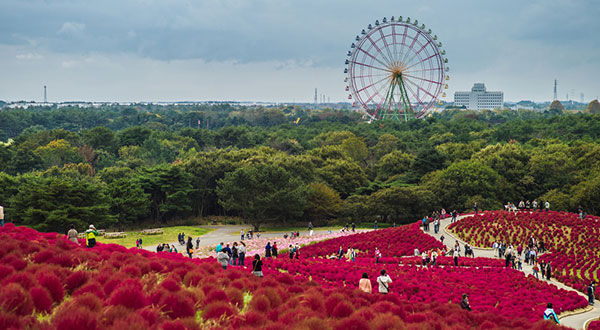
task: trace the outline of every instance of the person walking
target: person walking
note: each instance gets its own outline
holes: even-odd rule
[[[4,209],[2,205],[0,205],[0,226],[3,227],[4,227],[5,222],[4,217]]]
[[[374,229],[377,230],[378,228],[378,223],[376,219],[374,222]]]
[[[271,257],[271,245],[269,241],[265,247],[265,258],[267,258]]]
[[[245,234],[245,233],[244,229],[241,229],[240,236],[241,234],[241,239],[243,242]]]
[[[444,220],[445,220],[446,216],[446,212],[445,208],[442,208],[441,213],[440,211],[441,219]]]
[[[237,241],[233,243],[232,252],[232,257],[230,261],[230,264],[235,265],[233,266],[237,265],[237,261],[239,257],[239,253]]]
[[[387,275],[385,270],[381,270],[380,274],[381,274],[377,279],[379,293],[383,294],[387,294],[390,292],[389,285],[391,282],[392,284],[392,279]]]
[[[271,248],[272,254],[272,256],[276,258],[278,255],[278,250],[276,242],[274,242]]]
[[[294,255],[294,248],[290,243],[289,248],[289,258],[292,259],[293,259]],[[340,258],[341,260],[341,257]]]
[[[197,237],[196,242],[196,249],[199,249],[200,239],[201,238]]]
[[[553,311],[553,307],[552,303],[548,303],[547,305],[547,309],[544,312],[544,320],[550,320],[557,324],[559,324],[559,320],[554,310]]]
[[[452,214],[452,218],[451,222],[454,223],[457,219],[457,211],[455,210],[453,210],[451,216]]]
[[[376,264],[378,264],[381,257],[382,256],[380,251],[376,246],[375,248],[375,254]]]
[[[545,212],[548,212],[550,207],[550,205],[549,201],[546,201],[545,204]]]
[[[238,264],[240,265],[238,266],[245,266],[245,257],[247,250],[246,251],[246,246],[244,242],[240,242],[240,244],[238,248],[239,260]]]
[[[456,266],[458,266],[458,259],[459,253],[455,250],[453,254],[454,264]]]
[[[592,306],[594,305],[595,287],[595,281],[592,281],[589,285],[587,289],[587,290],[589,305]]]
[[[439,221],[440,220],[436,219],[434,221],[434,232],[436,235],[439,231]]]
[[[139,247],[141,250],[143,242],[142,238],[139,238]]]
[[[468,293],[467,295],[466,293],[462,295],[462,298],[460,303],[460,307],[464,310],[470,311],[472,310],[468,299]]]
[[[253,265],[253,272],[252,270],[253,275],[257,276],[262,278],[264,276],[262,271],[262,267],[263,263],[260,258],[260,254],[256,254],[252,263]]]
[[[362,274],[362,277],[359,282],[359,289],[364,292],[369,294],[372,293],[372,286],[367,274],[366,272]]]
[[[217,254],[222,251],[223,247],[223,242],[220,243],[216,246],[215,250]]]
[[[222,250],[217,253],[217,260],[222,266],[222,268],[226,270],[230,259],[227,253],[223,250]]]
[[[441,243],[443,244],[445,238],[444,235],[441,235],[440,238]]]
[[[546,266],[546,278],[549,282],[551,279],[551,270],[552,272],[551,262],[549,261]]]
[[[539,267],[537,263],[538,262],[534,262],[532,269],[533,271],[533,275],[537,278],[535,279],[539,279],[538,270],[539,272]]]
[[[95,237],[98,235],[98,231],[96,229],[93,224],[90,224],[89,229],[85,231],[87,242],[87,247],[90,248],[94,247],[96,245],[96,241]]]
[[[353,222],[351,226],[352,230],[351,228],[352,232],[355,232],[356,226],[354,222]]]
[[[69,240],[75,243],[78,243],[78,234],[77,230],[76,230],[74,225],[72,225],[71,224],[70,229],[67,233],[68,239]]]
[[[478,209],[479,209],[476,201],[474,204],[474,207],[473,207],[475,215],[479,214],[478,213]]]
[[[194,253],[193,246],[192,237],[190,236],[188,236],[188,241],[186,246],[186,250],[190,258],[193,258],[193,251]]]

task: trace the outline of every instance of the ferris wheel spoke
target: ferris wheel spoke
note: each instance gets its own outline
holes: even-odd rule
[[[406,44],[406,39],[408,32],[408,26],[404,26],[404,31],[402,40],[401,44],[401,48],[399,54],[398,53],[398,58],[399,60],[402,56],[403,58],[404,51]]]
[[[352,63],[367,67],[383,71],[385,71],[390,73],[393,72],[387,69],[382,68],[374,66],[364,63],[354,61],[350,63]]]
[[[421,32],[419,29],[417,33],[414,37],[410,46],[409,45],[409,49],[413,49],[414,45],[421,34]],[[405,52],[407,53],[403,56],[402,61],[404,63],[406,63],[406,60],[408,56],[409,52]]]
[[[442,70],[442,68],[438,67],[436,68],[431,68],[418,70],[408,71],[404,71],[404,73],[413,73],[424,72],[431,71]]]
[[[394,57],[394,61],[397,61],[397,52],[396,39],[395,24],[393,24],[391,25],[392,29],[392,41]]]
[[[364,75],[356,76],[352,76],[352,78],[358,78],[375,77],[385,75],[385,76],[389,76],[389,74],[387,73],[381,73],[379,74],[374,74]]]
[[[390,60],[390,65],[391,63],[392,65],[395,60],[391,53],[390,48],[385,37],[383,32],[383,28],[380,28],[379,31],[382,39],[385,46],[385,50],[386,50],[389,56]]]
[[[386,66],[389,66],[391,63],[390,59],[388,59],[382,51],[368,34],[366,37],[382,56],[388,63],[384,65]]]
[[[411,87],[407,84],[405,85],[410,92],[419,104],[424,108],[425,108],[425,106],[424,104],[421,100],[418,95],[418,93],[415,93]]]
[[[438,53],[435,53],[430,56],[426,58],[421,61],[419,61],[411,65],[406,67],[405,69],[409,69],[419,64],[420,63],[422,63],[429,60],[430,59],[438,55]]]
[[[382,82],[387,79],[389,78],[387,77],[385,77],[371,84],[364,87],[357,91],[357,93],[358,93],[364,90],[377,84]]]
[[[440,85],[442,84],[441,82],[430,80],[418,77],[404,73],[403,72],[403,76],[406,76],[412,78],[417,79],[428,82]]]
[[[413,56],[404,63],[410,64],[419,54],[422,51],[431,43],[431,40],[429,40],[426,44],[419,49]],[[420,59],[420,56],[419,57]]]
[[[412,84],[418,89],[424,92],[433,98],[434,100],[438,98],[437,97],[433,95],[426,90],[422,88],[417,84],[411,80],[409,79],[404,80],[402,81],[406,81]]]
[[[375,56],[374,56],[360,47],[357,49],[361,51],[365,54],[370,57],[375,61],[376,61],[383,66],[386,67],[389,65],[385,63],[380,60]]]

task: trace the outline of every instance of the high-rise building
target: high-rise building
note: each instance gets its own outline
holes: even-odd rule
[[[503,92],[497,91],[487,91],[484,83],[475,83],[470,92],[455,92],[454,97],[454,106],[464,106],[468,109],[475,110],[494,109],[503,107]]]

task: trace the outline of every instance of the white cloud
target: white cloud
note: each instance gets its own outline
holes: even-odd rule
[[[18,54],[14,57],[16,57],[16,59],[25,61],[40,60],[44,58],[43,55],[36,53],[26,53],[22,54]]]
[[[81,23],[73,22],[65,22],[61,27],[58,32],[59,35],[75,36],[79,36],[83,35],[85,28],[85,24]]]

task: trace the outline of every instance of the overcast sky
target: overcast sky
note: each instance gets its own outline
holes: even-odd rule
[[[0,100],[43,100],[43,85],[48,85],[48,101],[170,101],[193,100],[287,101],[312,102],[315,86],[334,102],[345,101],[344,64],[346,53],[355,36],[370,23],[385,16],[411,16],[432,29],[447,50],[451,75],[449,101],[456,90],[469,90],[474,82],[484,82],[489,90],[502,90],[507,101],[531,100],[543,101],[552,99],[554,78],[558,79],[559,99],[564,99],[567,93],[576,100],[584,93],[586,102],[600,95],[600,1],[592,0],[419,1],[289,0],[90,0],[1,0],[0,5]]]

